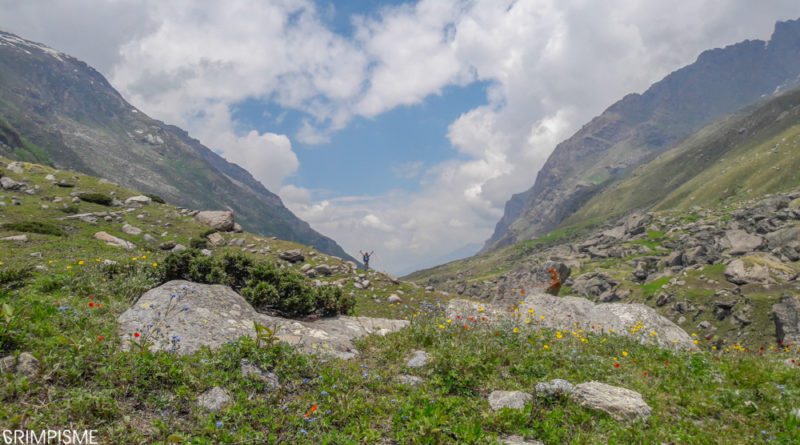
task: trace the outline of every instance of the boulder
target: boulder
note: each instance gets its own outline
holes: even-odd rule
[[[8,177],[0,177],[0,188],[7,190],[20,190],[26,187],[24,183],[15,181]]]
[[[33,355],[28,352],[23,352],[17,357],[10,355],[0,359],[0,373],[6,373],[21,374],[29,378],[35,377],[39,370],[39,362]]]
[[[181,244],[176,244],[170,251],[174,253],[178,253],[187,250],[187,247]]]
[[[576,322],[583,327],[584,331],[602,333],[612,328],[617,335],[629,336],[644,344],[655,344],[665,348],[688,350],[694,348],[693,340],[685,331],[671,321],[657,313],[653,308],[640,304],[610,303],[596,304],[584,298],[566,296],[557,297],[546,294],[533,294],[526,297],[518,307],[518,313],[526,314],[533,310],[532,320],[535,326],[542,326],[560,330],[572,330]],[[472,316],[485,317],[489,323],[506,323],[517,319],[514,312],[503,306],[476,302],[459,299],[454,299],[449,302],[445,312],[447,318],[455,318],[459,315],[463,318]],[[637,327],[634,334],[632,327]]]
[[[233,226],[232,231],[236,233],[243,233],[244,231],[243,227],[239,224],[238,223],[234,223]]]
[[[574,385],[568,381],[561,379],[554,379],[547,382],[540,382],[535,385],[536,394],[548,397],[554,397],[560,395],[567,395],[574,389]]]
[[[217,232],[215,232],[210,234],[206,237],[211,244],[215,246],[223,246],[225,243],[225,241],[221,234]]]
[[[215,412],[220,410],[228,405],[232,402],[232,397],[228,391],[218,386],[212,388],[201,394],[197,398],[197,402],[200,407],[211,412]]]
[[[177,280],[168,282],[143,294],[134,305],[118,317],[119,334],[123,340],[123,348],[129,348],[130,341],[137,341],[133,334],[138,333],[152,343],[151,350],[173,351],[173,337],[181,339],[177,354],[191,354],[205,345],[213,349],[242,336],[255,336],[254,322],[273,328],[278,339],[299,347],[303,352],[325,354],[347,359],[358,354],[351,340],[361,336],[372,334],[384,335],[398,330],[408,325],[409,321],[359,317],[340,316],[307,322],[270,316],[259,313],[241,296],[226,286],[201,284]]]
[[[406,363],[406,367],[416,368],[420,368],[426,365],[430,361],[430,357],[426,351],[418,350],[413,353],[411,357]]]
[[[725,232],[725,236],[723,240],[723,245],[731,247],[729,253],[733,255],[739,255],[744,254],[758,250],[765,244],[765,239],[757,235],[752,235],[745,231],[736,229],[738,230],[729,230]]]
[[[279,258],[286,261],[292,263],[296,263],[304,261],[305,259],[304,255],[302,254],[300,250],[290,250],[279,253]]]
[[[494,391],[488,396],[488,401],[492,411],[497,411],[503,408],[519,409],[523,409],[526,402],[532,401],[533,397],[531,394],[520,391]]]
[[[20,174],[24,173],[24,168],[22,163],[18,161],[16,161],[8,164],[6,167],[8,170],[14,173]]]
[[[498,439],[505,445],[544,445],[544,443],[540,441],[533,439],[526,439],[522,436],[513,435],[509,436],[501,437]]]
[[[22,235],[16,235],[0,238],[1,241],[8,241],[23,242],[27,242],[28,240],[28,236],[24,234],[20,234]]]
[[[424,383],[422,379],[416,376],[403,374],[397,376],[396,380],[400,383],[405,384],[411,386],[415,386]]]
[[[150,197],[142,195],[133,196],[128,198],[123,203],[128,206],[136,206],[134,205],[142,206],[151,204],[152,200]]]
[[[143,238],[144,240],[145,241],[149,243],[154,243],[158,241],[155,237],[149,234],[144,234]]]
[[[772,309],[772,313],[776,331],[776,338],[785,344],[791,343],[794,344],[800,344],[800,300],[795,296],[788,294],[784,294],[779,303],[773,304]]]
[[[195,219],[216,230],[223,231],[231,231],[234,227],[234,214],[230,211],[202,211],[195,214]]]
[[[737,259],[732,261],[726,266],[725,273],[726,280],[737,285],[741,285],[753,283],[766,284],[772,281],[770,276],[768,267],[757,263],[747,262],[741,259]]]
[[[387,299],[387,302],[391,304],[397,304],[402,302],[402,300],[399,296],[395,294],[391,294]]]
[[[173,249],[177,244],[175,241],[171,240],[160,244],[159,249],[167,251]]]
[[[139,228],[128,224],[124,224],[122,228],[123,232],[129,235],[133,235],[134,236],[139,235],[142,233],[142,229]]]
[[[314,268],[314,269],[318,275],[325,276],[329,276],[333,273],[329,265],[325,264],[321,264],[315,267]]]
[[[108,245],[118,247],[122,247],[128,249],[136,248],[134,247],[136,246],[132,243],[123,239],[116,237],[105,232],[101,231],[94,234],[94,238],[104,242]]]
[[[617,387],[594,381],[576,385],[570,395],[571,399],[587,409],[604,412],[617,420],[624,421],[647,420],[651,413],[651,409],[644,401],[639,393],[625,388]]]

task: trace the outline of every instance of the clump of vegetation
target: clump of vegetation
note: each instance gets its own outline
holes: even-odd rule
[[[144,195],[150,198],[151,198],[152,201],[158,203],[165,204],[166,202],[163,198],[158,195],[154,194],[146,193]]]
[[[0,269],[0,293],[4,290],[12,290],[24,286],[27,279],[32,275],[32,269],[28,266],[12,266]]]
[[[113,200],[110,196],[100,193],[86,193],[79,195],[79,199],[88,202],[99,204],[105,206],[110,206]]]
[[[340,288],[333,286],[313,287],[307,284],[305,276],[293,271],[282,270],[271,263],[255,261],[240,253],[228,253],[219,257],[210,257],[202,255],[194,248],[185,251],[171,254],[165,259],[162,271],[162,281],[181,279],[202,283],[228,285],[241,294],[257,309],[291,317],[303,317],[314,314],[324,316],[350,313],[355,305],[355,299],[348,295],[344,295]]]
[[[191,238],[189,244],[190,244],[190,248],[195,249],[204,249],[208,247],[208,242],[206,239],[202,238]]]
[[[71,188],[75,187],[75,184],[70,183],[58,182],[54,184],[55,185],[62,188]]]
[[[3,229],[8,230],[22,232],[59,236],[66,236],[66,232],[59,227],[51,223],[40,221],[21,221],[17,222],[12,222],[3,224]]]
[[[80,209],[79,206],[72,204],[74,205],[70,205],[57,209],[60,211],[67,214],[75,214],[79,213]]]

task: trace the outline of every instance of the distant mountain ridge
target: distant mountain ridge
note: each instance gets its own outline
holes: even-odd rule
[[[703,52],[694,63],[678,70],[653,85],[643,94],[629,94],[588,123],[574,135],[558,145],[537,175],[534,185],[527,191],[514,195],[506,204],[504,214],[481,252],[544,235],[558,226],[609,185],[626,176],[636,167],[652,159],[700,127],[721,116],[754,102],[760,98],[796,84],[800,73],[800,19],[777,23],[769,42],[749,40],[723,48]]]
[[[126,187],[160,195],[173,204],[196,209],[229,209],[235,212],[237,221],[248,231],[312,246],[322,252],[354,261],[335,241],[315,231],[286,208],[279,197],[268,190],[243,168],[227,161],[177,127],[152,119],[126,102],[101,74],[83,62],[43,45],[0,30],[0,153],[12,158],[43,163],[107,179]]]

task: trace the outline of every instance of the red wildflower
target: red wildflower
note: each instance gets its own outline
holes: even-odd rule
[[[92,307],[94,307],[94,303],[93,302],[89,302],[89,306]]]
[[[568,314],[567,317],[571,317],[571,314]]]
[[[457,319],[461,319],[461,316],[459,315],[457,315]]]
[[[140,334],[137,332],[135,332],[134,335],[134,337],[138,338],[139,336],[140,338]]]
[[[470,327],[468,325],[464,325],[464,328],[467,329]]]
[[[97,305],[98,308],[102,307],[102,305],[103,304],[99,303]]]
[[[104,339],[104,336],[101,336],[96,339],[99,341],[100,341]]]
[[[614,366],[615,368],[619,368],[620,366],[620,364],[619,363],[615,363]]]
[[[94,296],[92,295],[89,296],[90,299],[94,299]]]
[[[763,351],[764,349],[763,345],[762,347],[761,345],[760,350]]]
[[[647,376],[648,373],[645,371],[643,373],[644,376]]]
[[[316,411],[317,407],[317,405],[313,405],[309,412],[306,413],[304,417],[307,418],[314,412]]]

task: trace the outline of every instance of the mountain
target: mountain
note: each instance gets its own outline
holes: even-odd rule
[[[511,198],[506,204],[504,214],[481,252],[541,236],[554,229],[580,209],[589,200],[608,186],[680,141],[692,132],[719,117],[754,102],[760,98],[795,84],[800,73],[800,19],[777,23],[769,42],[749,40],[723,48],[703,52],[694,63],[672,73],[653,85],[644,94],[630,94],[611,106],[568,139],[558,145],[539,172],[532,188]]]
[[[107,179],[126,187],[160,195],[173,204],[196,209],[231,209],[237,220],[247,231],[312,246],[322,252],[353,260],[335,241],[315,231],[286,208],[278,196],[268,190],[243,168],[227,161],[177,127],[152,119],[128,103],[101,74],[83,62],[43,45],[0,31],[0,154],[15,159],[38,162]]]
[[[423,261],[398,272],[399,276],[407,275],[419,270],[462,259],[475,255],[481,248],[481,243],[470,243],[440,256]]]

